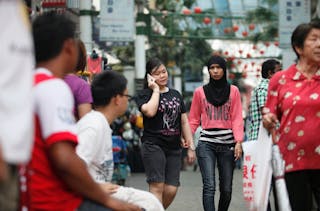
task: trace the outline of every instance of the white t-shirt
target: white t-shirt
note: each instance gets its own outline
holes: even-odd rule
[[[78,141],[79,143],[76,149],[79,156],[87,163],[88,169],[95,181],[100,182],[111,182],[112,178],[113,170],[113,163],[112,140],[112,131],[108,122],[104,115],[101,113],[93,110],[80,119],[77,124],[78,128]]]
[[[2,27],[0,35],[0,62],[1,66],[0,89],[0,120],[1,124],[0,135],[0,142],[4,159],[8,163],[14,164],[28,161],[30,157],[34,130],[32,85],[33,81],[34,58],[33,51],[33,43],[30,31],[31,27],[26,13],[20,1],[0,1],[0,24]]]
[[[113,171],[112,137],[112,131],[108,122],[104,115],[101,113],[93,110],[80,119],[77,124],[78,128],[78,139],[79,143],[76,149],[79,156],[87,163],[89,171],[93,178],[98,182],[111,182]],[[151,193],[146,191],[121,186],[111,196],[117,199],[132,203],[144,208],[149,211],[164,211],[163,207],[159,200]]]

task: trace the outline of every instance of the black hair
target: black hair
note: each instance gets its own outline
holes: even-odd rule
[[[82,73],[85,69],[87,61],[87,56],[86,49],[84,43],[80,40],[78,40],[78,62],[76,67],[76,71],[81,71]]]
[[[113,97],[123,94],[127,87],[127,79],[121,74],[115,71],[109,70],[111,71],[104,71],[96,75],[91,85],[91,90],[93,98],[93,103],[94,107],[108,105]]]
[[[297,56],[298,60],[300,57],[300,56],[296,50],[295,48],[299,48],[303,49],[306,38],[312,29],[320,29],[320,21],[318,20],[314,20],[308,23],[304,23],[297,26],[293,32],[291,38],[291,44],[294,51]]]
[[[275,73],[275,71],[276,65],[280,65],[280,62],[274,59],[271,59],[264,61],[262,65],[262,71],[261,69],[262,77],[266,79],[269,78],[269,71],[272,71],[270,72]]]
[[[162,61],[160,59],[156,58],[153,58],[149,60],[146,64],[146,70],[144,78],[144,89],[148,88],[147,74],[150,74],[151,76],[152,70],[156,70],[162,65],[164,65]]]
[[[59,14],[53,11],[49,11],[51,12],[46,12],[36,17],[32,25],[33,31],[33,36],[35,51],[36,63],[47,61],[57,56],[61,52],[63,45],[65,41],[71,38],[75,38],[75,31],[76,27],[75,23],[63,14]]]

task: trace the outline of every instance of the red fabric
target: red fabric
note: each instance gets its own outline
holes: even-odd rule
[[[95,59],[90,58],[92,57],[88,57],[87,61],[88,71],[94,74],[100,73],[102,70],[102,59],[103,58],[99,57]]]
[[[298,71],[295,65],[293,65],[288,69],[277,73],[270,79],[267,101],[264,109],[264,113],[270,112],[277,115],[280,122],[280,127],[277,132],[277,142],[286,164],[286,172],[311,169],[320,169],[320,140],[318,132],[320,127],[320,70],[309,80]]]
[[[42,73],[38,73],[40,74],[36,74],[34,80],[34,85],[36,85],[40,83],[41,82],[46,81],[50,79],[54,79],[56,77],[52,76]]]

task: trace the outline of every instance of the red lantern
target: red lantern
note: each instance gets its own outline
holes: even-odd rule
[[[231,32],[231,30],[228,26],[227,28],[224,28],[224,33],[227,34]]]
[[[247,31],[243,31],[242,33],[243,37],[244,37],[248,36],[248,32]]]
[[[260,54],[263,55],[264,53],[263,49],[262,51],[261,49]]]
[[[244,71],[242,74],[243,79],[244,78],[247,78],[247,73]]]
[[[257,78],[260,78],[260,74],[258,72],[256,75]]]
[[[191,13],[192,12],[188,9],[184,9],[183,12],[184,15],[190,15]]]
[[[255,50],[257,49],[257,46],[255,45],[253,45],[252,49]]]
[[[243,62],[241,60],[238,60],[237,64],[239,65]]]
[[[255,25],[254,24],[250,24],[249,27],[250,32],[251,31],[255,29]]]
[[[276,42],[275,40],[274,45],[278,47],[279,46],[279,42],[277,40]]]
[[[194,9],[194,13],[198,14],[202,13],[202,9],[199,7],[195,7]]]
[[[251,54],[249,53],[247,53],[247,58],[251,58]]]
[[[203,23],[207,24],[207,25],[211,23],[211,19],[209,17],[205,17],[203,20]]]
[[[239,50],[239,53],[242,54],[243,52],[243,50]]]
[[[223,53],[227,56],[229,53],[230,52],[226,51]]]
[[[222,21],[222,19],[220,18],[216,18],[215,20],[215,24],[219,25]]]
[[[265,42],[265,46],[268,47],[270,46],[270,43],[269,42]]]
[[[254,66],[255,64],[255,62],[251,62],[251,65]]]
[[[238,25],[234,25],[233,27],[233,31],[236,32],[239,30],[239,26]]]
[[[233,73],[229,73],[228,78],[232,80],[235,79],[235,74]]]

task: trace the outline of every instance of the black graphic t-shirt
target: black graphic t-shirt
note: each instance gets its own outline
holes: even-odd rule
[[[160,93],[159,105],[155,117],[149,118],[143,115],[144,130],[142,138],[142,142],[151,142],[158,145],[162,147],[166,147],[170,149],[176,149],[180,148],[181,134],[181,114],[186,112],[185,104],[181,95],[178,91],[173,89],[169,89],[169,91],[164,93]],[[136,102],[141,112],[141,106],[149,101],[151,97],[152,93],[152,89],[144,89],[138,93]]]

